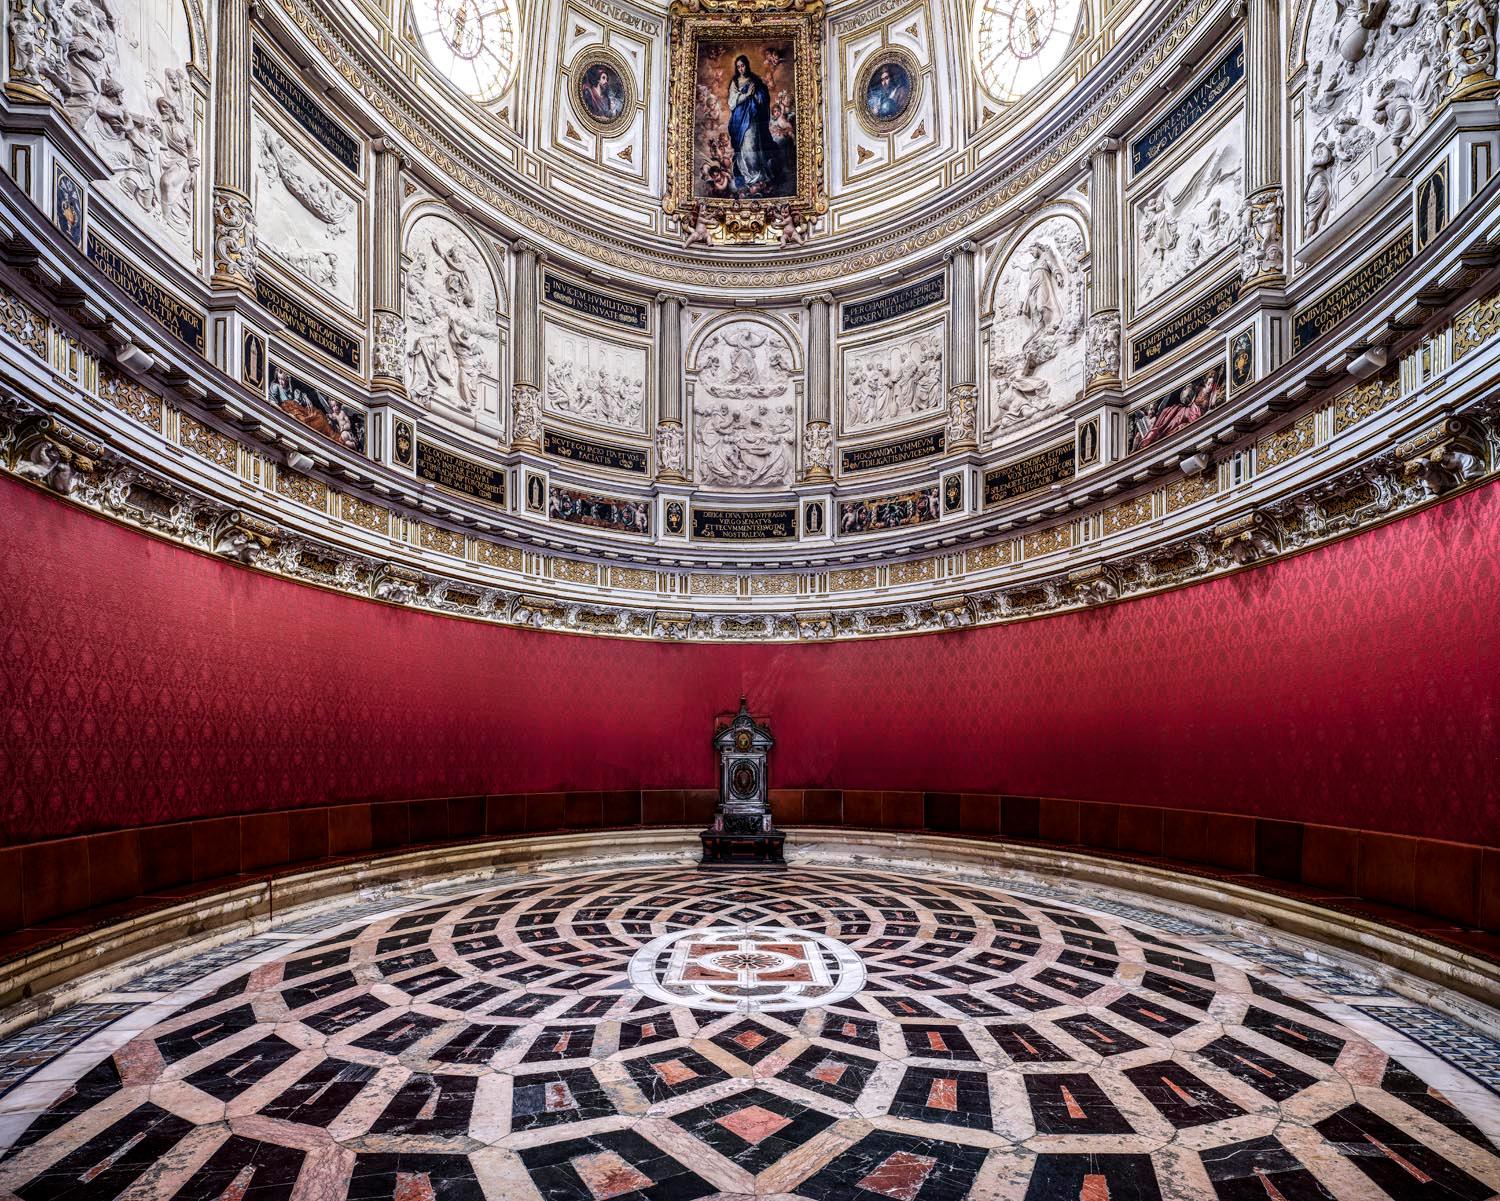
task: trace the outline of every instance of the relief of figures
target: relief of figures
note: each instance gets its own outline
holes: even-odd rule
[[[943,335],[940,327],[919,333],[896,343],[886,342],[846,351],[843,360],[843,427],[846,431],[894,424],[923,414],[940,412],[946,403],[943,382]]]
[[[1472,5],[1447,6],[1435,0],[1319,0],[1309,21],[1306,45],[1308,76],[1304,122],[1301,233],[1304,240],[1315,235],[1371,183],[1429,122],[1448,94],[1450,68],[1459,77],[1476,40],[1494,68],[1493,5],[1489,0],[1473,0]]]
[[[1235,241],[1243,194],[1243,120],[1237,118],[1179,164],[1135,209],[1136,237],[1134,260],[1137,307],[1145,306]]]
[[[184,259],[193,252],[201,161],[195,130],[195,99],[184,67],[190,57],[185,10],[167,0],[149,0],[119,8],[113,0],[56,0],[30,6],[11,30],[14,74],[33,77],[59,98],[68,119],[113,172],[107,184],[130,202],[124,209],[143,218],[142,228],[167,235],[168,244]]]
[[[496,288],[489,268],[468,236],[443,217],[427,213],[413,222],[406,236],[404,380],[409,397],[430,408],[439,403],[472,416],[498,413],[500,353]]]
[[[1002,269],[993,294],[994,319],[988,334],[987,372],[989,391],[986,432],[990,436],[1009,434],[1071,403],[1083,388],[1084,344],[1084,241],[1079,225],[1065,216],[1049,217],[1019,239]]]
[[[255,202],[259,245],[305,280],[353,309],[357,299],[358,224],[356,200],[331,182],[307,156],[273,128],[258,119],[253,122],[253,150],[255,158]]]
[[[738,321],[719,329],[703,343],[696,357],[695,438],[697,476],[703,484],[730,487],[780,487],[790,483],[793,466],[795,423],[794,363],[791,348],[780,332],[760,322]]]
[[[616,343],[548,323],[545,334],[546,375],[545,386],[545,406],[550,412],[584,421],[634,431],[643,431],[646,390],[647,356],[644,348]]]

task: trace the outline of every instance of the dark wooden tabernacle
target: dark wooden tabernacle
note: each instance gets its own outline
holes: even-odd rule
[[[768,753],[775,743],[768,727],[757,722],[748,710],[746,698],[741,697],[739,709],[730,722],[717,728],[712,741],[720,760],[719,798],[713,825],[700,834],[703,848],[701,866],[705,868],[785,867],[783,855],[784,834],[775,828],[769,805]]]

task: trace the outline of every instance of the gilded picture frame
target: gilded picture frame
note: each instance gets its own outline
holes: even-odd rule
[[[675,0],[671,9],[671,57],[667,151],[668,187],[663,209],[680,222],[690,241],[801,243],[811,222],[828,208],[823,186],[822,70],[823,0]]]
[[[865,132],[878,136],[899,132],[914,121],[919,111],[925,78],[920,65],[913,54],[899,46],[885,45],[869,55],[855,77],[853,104],[856,120]]]

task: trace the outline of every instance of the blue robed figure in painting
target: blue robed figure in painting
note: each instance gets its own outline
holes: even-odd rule
[[[766,193],[775,188],[780,176],[779,150],[772,136],[770,123],[771,107],[769,90],[763,80],[751,69],[748,57],[742,54],[736,57],[728,91],[729,120],[728,128],[733,150],[733,186],[735,191],[744,194]]]

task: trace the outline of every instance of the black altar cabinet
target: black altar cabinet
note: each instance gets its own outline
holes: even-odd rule
[[[784,868],[783,849],[785,835],[774,827],[769,802],[767,759],[774,740],[768,728],[754,720],[743,696],[738,711],[729,723],[716,730],[712,741],[720,761],[719,797],[713,825],[700,834],[703,850],[701,868]]]

